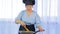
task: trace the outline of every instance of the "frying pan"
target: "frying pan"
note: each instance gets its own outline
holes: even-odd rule
[[[39,30],[34,32],[35,31],[29,31],[29,29],[28,28],[24,26],[24,28],[28,31],[19,31],[20,34],[34,34],[38,32],[39,32]],[[44,29],[43,31],[45,31]]]

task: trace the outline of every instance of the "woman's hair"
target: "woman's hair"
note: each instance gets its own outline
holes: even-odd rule
[[[23,0],[23,3],[26,5],[35,5],[35,0]]]

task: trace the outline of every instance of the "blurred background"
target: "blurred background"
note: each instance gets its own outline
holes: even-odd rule
[[[41,26],[46,30],[43,32],[39,32],[36,34],[60,34],[60,0],[36,0],[36,4],[34,5],[33,10],[35,10],[39,15],[41,19]],[[15,24],[15,19],[19,13],[20,12],[25,9],[25,6],[22,2],[22,0],[0,0],[0,34],[18,34],[19,24]]]

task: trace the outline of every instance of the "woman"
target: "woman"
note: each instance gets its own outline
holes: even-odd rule
[[[39,32],[43,32],[43,29],[40,25],[41,21],[40,23],[40,18],[38,14],[32,10],[33,5],[35,5],[35,0],[23,0],[24,5],[25,3],[26,10],[24,10],[21,12],[19,14],[16,19],[16,23],[18,24],[22,24],[21,25],[19,29],[19,31],[25,31],[27,30],[23,27],[25,26],[31,31],[35,31],[35,29],[34,25],[36,25],[36,27],[41,31]]]

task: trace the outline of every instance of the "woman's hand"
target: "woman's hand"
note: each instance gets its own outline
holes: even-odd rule
[[[40,26],[38,26],[39,31],[41,32],[46,31]]]
[[[23,26],[27,26],[26,25],[22,20],[20,24]]]
[[[16,21],[16,24],[21,24],[22,26],[26,26],[24,22],[20,20],[16,19],[15,23]]]
[[[40,32],[43,32],[45,30],[43,29],[39,29]]]

